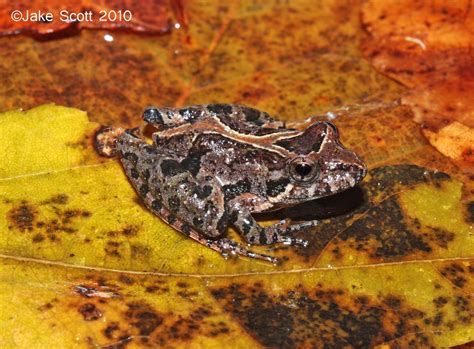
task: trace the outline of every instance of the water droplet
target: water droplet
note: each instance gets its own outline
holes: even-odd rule
[[[106,42],[112,42],[114,41],[114,37],[113,36],[109,34],[105,34],[104,37],[103,37]]]

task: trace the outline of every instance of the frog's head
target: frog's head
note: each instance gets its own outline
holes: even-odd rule
[[[284,196],[279,198],[283,203],[291,204],[311,200],[337,193],[354,186],[362,180],[366,174],[367,168],[361,159],[353,152],[347,149],[340,143],[338,131],[334,124],[327,122],[316,122],[299,135],[280,140],[275,144],[290,151],[291,155],[288,159],[286,167],[286,174],[289,181]]]

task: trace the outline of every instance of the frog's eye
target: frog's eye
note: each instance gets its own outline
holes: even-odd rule
[[[299,157],[292,160],[289,164],[289,169],[290,175],[293,180],[300,182],[309,182],[317,178],[319,174],[319,167],[317,163],[311,162],[303,157]]]

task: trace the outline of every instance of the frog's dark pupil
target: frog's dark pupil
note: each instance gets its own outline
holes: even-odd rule
[[[304,177],[311,173],[312,169],[312,167],[308,164],[304,163],[300,163],[295,166],[295,169],[296,173],[302,177]]]

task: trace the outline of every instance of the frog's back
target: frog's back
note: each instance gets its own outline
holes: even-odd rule
[[[215,132],[203,132],[196,134],[190,133],[180,134],[169,138],[155,137],[155,144],[161,152],[174,153],[175,157],[184,163],[191,162],[195,163],[199,160],[199,166],[212,166],[215,171],[225,167],[232,171],[238,171],[243,169],[243,167],[260,168],[262,175],[265,169],[272,170],[280,168],[285,161],[285,153],[278,149],[273,149],[252,141],[245,142],[241,139],[237,139]],[[246,173],[239,172],[239,176]],[[250,175],[258,175],[258,173],[253,173]]]
[[[200,134],[196,138],[186,158],[180,160],[186,169],[194,174],[198,179],[205,180],[217,181],[221,187],[225,197],[224,201],[228,202],[241,194],[250,194],[252,203],[247,203],[248,206],[254,206],[251,211],[256,211],[258,206],[265,204],[267,210],[274,205],[269,206],[269,196],[277,196],[280,189],[276,188],[282,184],[287,185],[288,181],[286,173],[287,159],[283,154],[266,147],[260,147],[256,144],[237,141],[219,134]]]
[[[152,123],[158,130],[153,136],[154,145],[166,152],[172,152],[178,157],[185,157],[189,153],[202,153],[202,149],[212,148],[212,152],[219,153],[220,149],[232,149],[232,154],[242,153],[240,158],[234,157],[238,163],[241,159],[247,159],[247,162],[252,162],[252,158],[248,158],[247,154],[254,154],[261,153],[264,158],[267,151],[273,149],[273,151],[283,156],[281,147],[275,148],[275,142],[280,139],[294,136],[302,132],[291,129],[286,129],[283,122],[271,118],[268,114],[246,106],[226,104],[212,104],[208,105],[195,105],[180,109],[172,108],[153,109],[153,117],[148,117],[145,111],[145,121]],[[265,149],[265,151],[258,151],[254,149]],[[211,146],[215,143],[219,146]],[[230,157],[229,153],[225,156]]]

